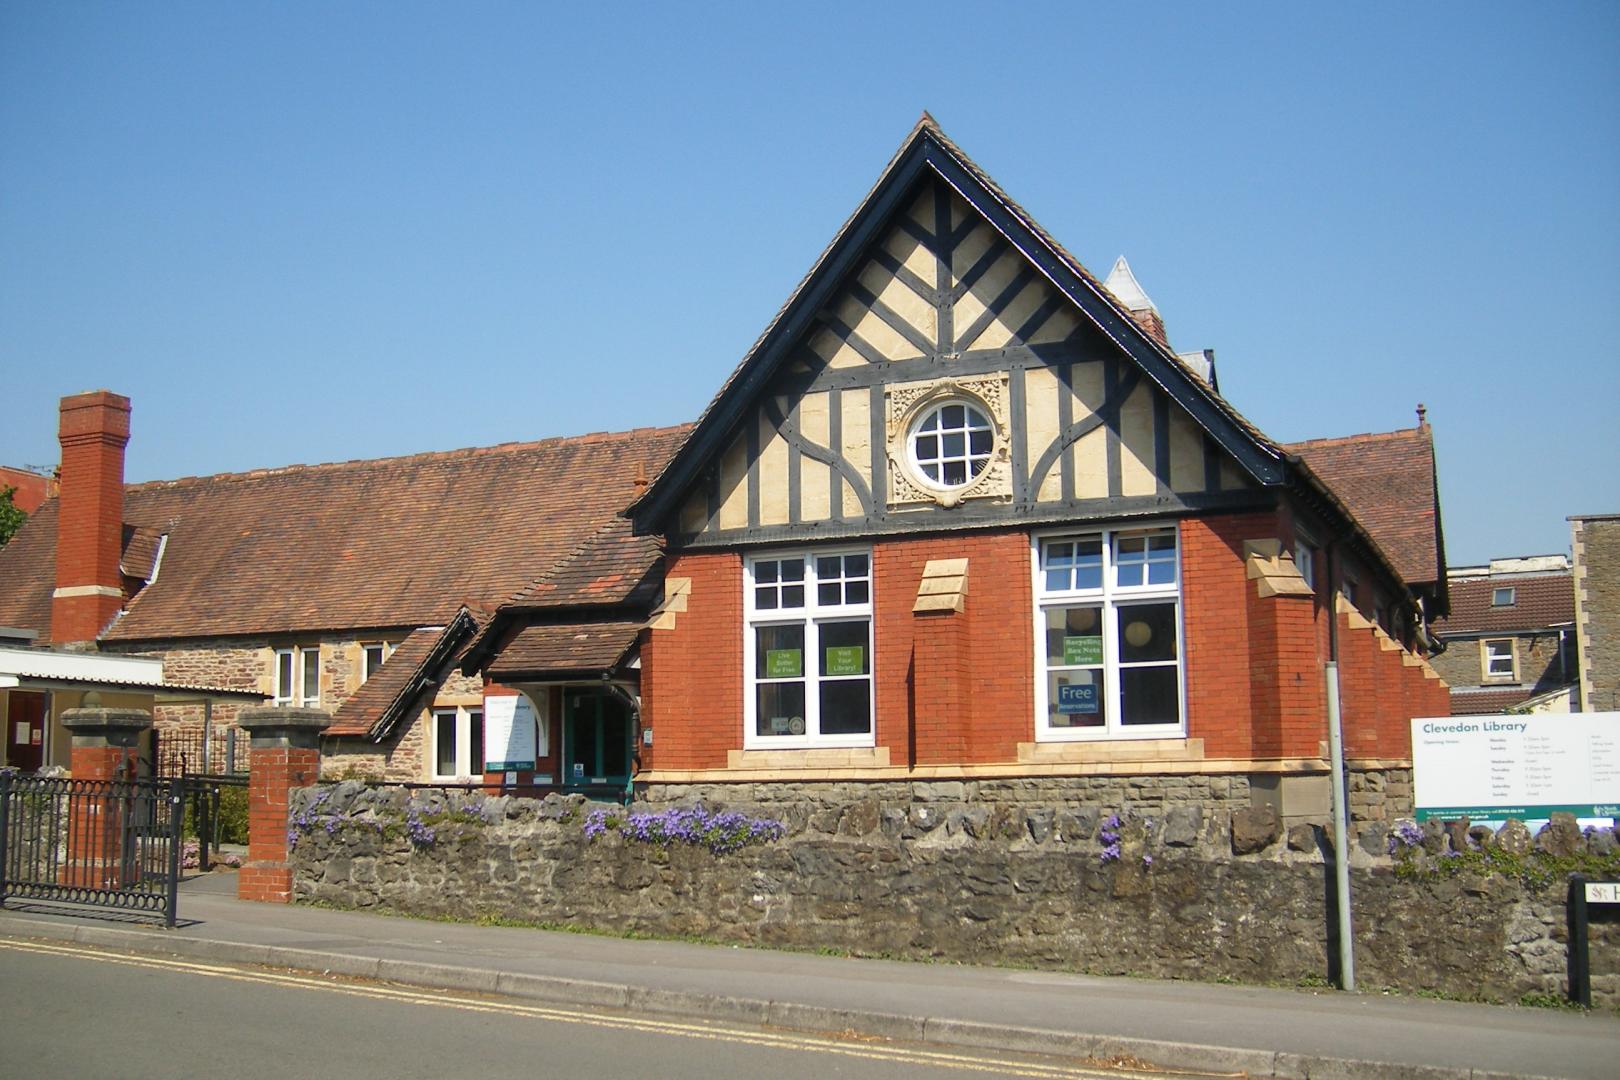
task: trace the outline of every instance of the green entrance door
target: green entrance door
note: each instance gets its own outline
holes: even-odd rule
[[[605,691],[594,688],[566,688],[564,694],[563,756],[562,784],[566,787],[601,786],[622,786],[629,782],[631,752],[631,714],[625,702]]]

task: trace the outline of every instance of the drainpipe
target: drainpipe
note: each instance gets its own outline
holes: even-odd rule
[[[1337,604],[1338,590],[1335,573],[1337,540],[1325,548],[1328,576],[1329,658],[1325,665],[1325,675],[1329,737],[1335,864],[1335,880],[1341,990],[1355,991],[1354,948],[1349,873],[1348,816],[1338,664]]]

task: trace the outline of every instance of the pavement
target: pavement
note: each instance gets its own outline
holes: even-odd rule
[[[236,900],[234,872],[190,877],[182,887],[179,926],[169,930],[145,915],[10,900],[0,912],[0,936],[52,939],[140,952],[289,968],[592,1007],[954,1046],[1110,1060],[1136,1059],[1169,1069],[1260,1077],[1407,1077],[1425,1080],[1485,1080],[1513,1076],[1611,1079],[1620,1074],[1620,1013],[1470,1004],[1388,994],[1266,988],[823,956],[811,954],[433,921]]]

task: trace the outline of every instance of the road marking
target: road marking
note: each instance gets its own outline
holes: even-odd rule
[[[393,984],[339,982],[317,977],[174,959],[113,953],[92,947],[19,940],[0,940],[0,948],[287,988],[312,990],[395,1002],[625,1030],[793,1050],[1013,1076],[1099,1080],[1127,1076],[1148,1080],[1172,1080],[1194,1074],[1038,1063],[877,1043],[850,1043],[830,1035],[823,1037],[678,1021],[668,1021],[570,1008],[470,997],[448,992],[420,990]]]

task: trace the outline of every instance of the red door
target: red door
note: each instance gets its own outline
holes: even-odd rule
[[[12,690],[9,694],[9,709],[5,724],[5,763],[26,773],[36,772],[44,763],[46,708],[46,697],[44,693]]]

